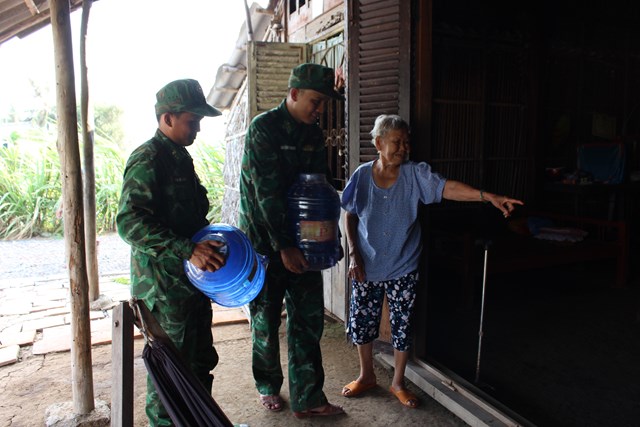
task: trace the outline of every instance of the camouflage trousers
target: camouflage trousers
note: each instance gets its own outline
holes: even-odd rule
[[[279,336],[278,330],[281,323],[282,303],[284,298],[287,314],[288,370],[289,388],[291,410],[298,412],[327,404],[327,398],[323,392],[324,378],[320,342],[324,326],[323,282],[320,272],[307,272],[299,275],[287,271],[280,260],[271,260],[267,270],[264,287],[258,296],[249,304],[252,321],[252,335],[253,343],[252,360],[253,374],[258,392],[263,395],[279,394],[283,381],[283,373],[280,361]]]
[[[172,301],[168,302],[157,300],[151,312],[178,349],[189,367],[196,377],[204,386],[206,390],[211,391],[213,377],[210,372],[218,364],[218,355],[214,347],[211,329],[212,321],[212,312],[210,299],[201,293],[185,301]],[[162,426],[174,426],[157,393],[150,377],[147,376],[147,387],[146,412],[151,427]]]

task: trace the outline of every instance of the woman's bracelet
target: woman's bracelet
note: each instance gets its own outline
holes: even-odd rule
[[[482,190],[480,190],[480,199],[482,203],[488,203],[488,199],[487,201],[484,196],[484,191]]]

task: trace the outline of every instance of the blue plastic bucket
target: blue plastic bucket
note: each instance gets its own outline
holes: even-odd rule
[[[255,252],[247,236],[239,229],[227,224],[216,223],[207,226],[195,233],[191,240],[196,243],[208,240],[215,240],[225,243],[220,252],[226,256],[226,262],[224,266],[215,272],[204,271],[197,267],[187,260],[184,261],[185,273],[193,285],[217,304],[227,307],[237,307],[248,303],[256,297],[263,287],[268,259]]]

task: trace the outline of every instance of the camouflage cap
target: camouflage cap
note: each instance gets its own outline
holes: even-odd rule
[[[335,82],[334,69],[313,63],[306,63],[296,66],[291,72],[289,80],[289,88],[308,89],[314,90],[335,99],[345,101],[344,96],[335,90]]]
[[[183,112],[189,112],[203,116],[218,116],[222,113],[207,103],[200,85],[195,79],[181,79],[169,83],[159,90],[156,95],[157,101],[155,105],[156,116],[168,112],[176,113]]]

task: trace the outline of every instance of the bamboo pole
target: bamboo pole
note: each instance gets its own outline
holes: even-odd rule
[[[56,77],[58,122],[58,137],[57,146],[62,168],[62,181],[64,216],[64,233],[70,283],[71,317],[72,340],[71,347],[72,379],[72,389],[74,412],[78,414],[89,414],[94,408],[93,383],[91,361],[89,311],[84,236],[82,185],[77,127],[73,58],[71,37],[69,0],[50,0]]]
[[[83,0],[80,36],[80,56],[81,104],[81,123],[83,142],[84,176],[84,223],[87,273],[89,292],[89,301],[96,301],[99,296],[99,277],[97,256],[96,231],[95,171],[94,160],[94,123],[88,83],[88,69],[86,57],[86,49],[87,33],[90,11],[93,0]]]

